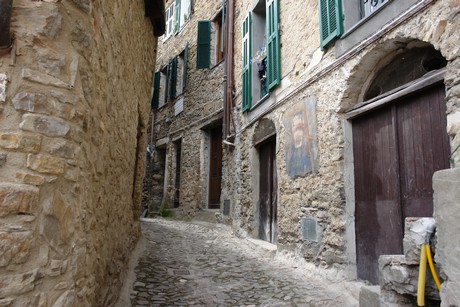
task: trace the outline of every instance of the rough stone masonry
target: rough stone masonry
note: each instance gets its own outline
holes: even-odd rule
[[[149,19],[144,17],[144,1],[75,0],[71,1],[49,0],[40,1],[14,0],[11,31],[15,39],[12,52],[0,58],[0,306],[98,306],[109,305],[117,299],[121,276],[130,251],[139,235],[139,205],[145,143],[145,130],[150,102],[152,75],[156,53],[156,42]]]

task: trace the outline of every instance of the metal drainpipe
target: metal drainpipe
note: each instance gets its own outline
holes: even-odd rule
[[[226,47],[226,60],[225,79],[226,85],[225,89],[224,112],[224,140],[228,140],[227,139],[229,135],[230,127],[229,127],[231,119],[233,100],[233,83],[234,79],[233,74],[234,40],[234,0],[228,0],[227,11],[226,26],[227,24]]]
[[[0,0],[0,56],[6,54],[10,51],[12,46],[11,39],[10,28],[12,9],[12,4],[13,0]]]

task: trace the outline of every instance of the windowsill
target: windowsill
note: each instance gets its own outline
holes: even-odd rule
[[[219,66],[224,62],[224,59],[221,60],[209,69],[211,70],[211,71],[218,67]]]
[[[263,104],[263,102],[264,102],[270,97],[270,93],[272,92],[269,92],[265,95],[254,104],[249,111],[251,111],[255,109],[259,106]]]

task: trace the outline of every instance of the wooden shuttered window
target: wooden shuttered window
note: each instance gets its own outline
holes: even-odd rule
[[[267,18],[266,22],[267,52],[267,87],[269,91],[275,86],[280,83],[281,76],[280,67],[280,46],[279,23],[279,0],[266,0],[266,14]]]
[[[172,99],[176,98],[176,94],[177,76],[177,71],[178,59],[176,55],[171,61],[170,64],[170,91],[169,95],[170,99]]]
[[[208,68],[210,67],[210,58],[211,36],[211,21],[198,21],[198,25],[197,48],[197,60],[196,67],[197,69]]]
[[[158,71],[154,73],[153,92],[153,96],[151,102],[151,108],[154,109],[158,109],[159,105],[160,89],[160,85],[161,73],[162,72]]]
[[[187,44],[184,51],[183,65],[182,86],[182,90],[184,91],[186,87],[187,83],[187,79],[188,63],[188,55],[189,51],[188,42]]]
[[[178,33],[180,29],[180,25],[181,9],[181,0],[176,0],[175,5],[175,34],[177,34]]]
[[[242,77],[242,110],[245,111],[250,109],[252,105],[252,89],[251,85],[252,81],[252,43],[252,15],[250,11],[243,23],[242,30],[242,38],[243,36],[242,45],[243,62]]]
[[[320,28],[320,45],[322,49],[335,38],[340,36],[343,32],[342,15],[342,9],[341,0],[318,0],[319,2]]]

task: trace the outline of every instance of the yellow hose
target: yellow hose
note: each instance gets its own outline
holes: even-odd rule
[[[421,249],[420,257],[419,276],[418,280],[417,301],[417,305],[420,306],[424,306],[425,304],[425,293],[426,273],[427,255],[426,251],[425,244],[422,244]]]
[[[438,277],[436,273],[432,257],[431,253],[431,249],[429,244],[426,244],[426,254],[429,266],[434,280],[438,289],[438,291],[440,291],[441,285]]]

